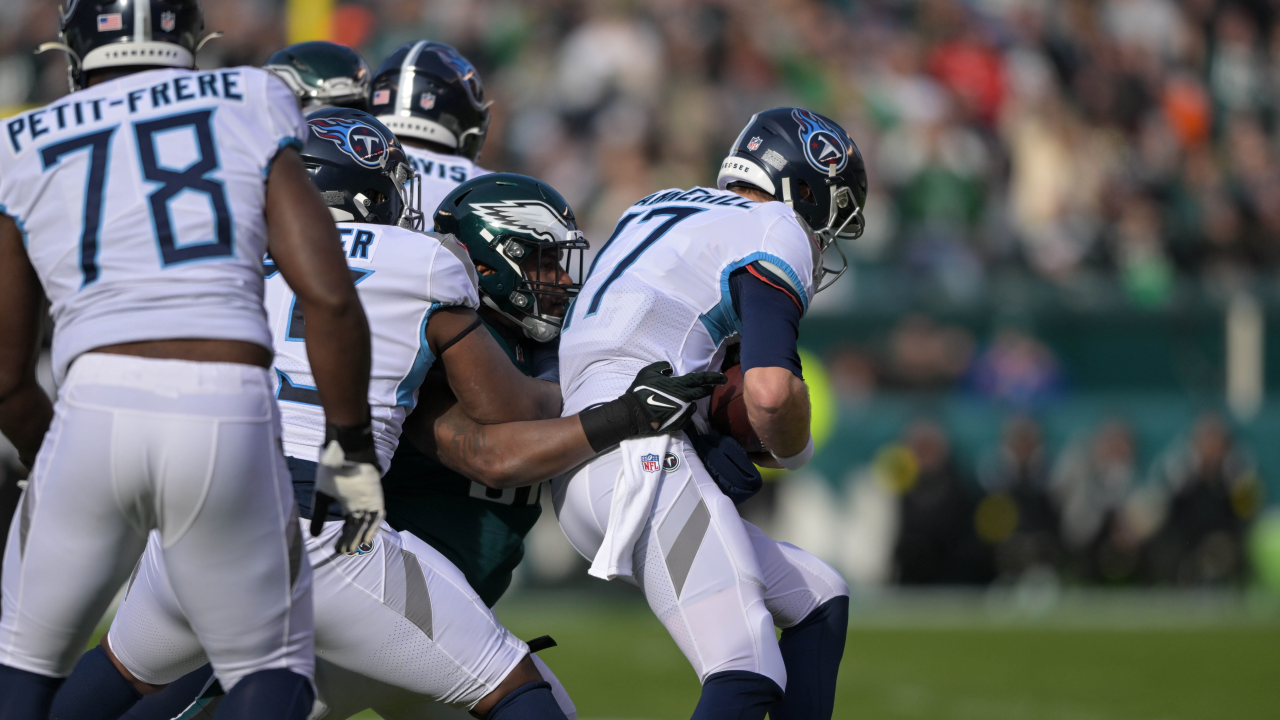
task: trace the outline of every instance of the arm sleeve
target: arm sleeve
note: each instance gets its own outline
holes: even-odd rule
[[[798,327],[802,314],[801,303],[787,284],[777,283],[766,270],[753,263],[732,273],[729,282],[734,309],[741,321],[741,365],[744,373],[754,367],[784,367],[803,380],[802,369],[797,347]]]

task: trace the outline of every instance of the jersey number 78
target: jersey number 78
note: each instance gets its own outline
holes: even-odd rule
[[[219,168],[212,124],[213,109],[208,109],[133,124],[143,178],[159,186],[147,196],[153,228],[163,267],[195,260],[231,256],[234,252],[234,230],[224,185],[209,175]],[[91,284],[99,278],[98,256],[103,206],[113,136],[119,125],[47,146],[39,150],[45,172],[59,165],[65,156],[87,150],[89,154],[80,248],[81,288]],[[215,237],[203,242],[177,245],[169,205],[172,199],[187,190],[206,195],[213,209]],[[190,126],[196,138],[199,157],[185,169],[177,170],[162,166],[157,156],[155,134]]]

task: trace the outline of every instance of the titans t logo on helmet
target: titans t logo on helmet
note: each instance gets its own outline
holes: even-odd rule
[[[319,137],[333,142],[345,153],[353,158],[363,166],[371,168],[382,168],[388,159],[388,141],[374,128],[359,121],[339,119],[313,119],[308,123],[313,133]]]
[[[805,156],[811,166],[824,173],[828,173],[833,165],[837,174],[844,169],[848,161],[849,153],[842,138],[843,132],[830,124],[823,118],[805,109],[796,108],[792,112],[792,117],[799,125],[800,140],[805,149]]]

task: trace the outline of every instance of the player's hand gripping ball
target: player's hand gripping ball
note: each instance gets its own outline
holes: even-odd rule
[[[711,395],[709,407],[709,423],[717,433],[734,438],[748,453],[766,452],[767,450],[749,420],[744,394],[744,375],[740,364],[723,370],[728,382],[715,388]]]

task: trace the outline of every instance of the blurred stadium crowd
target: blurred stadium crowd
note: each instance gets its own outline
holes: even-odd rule
[[[1237,444],[1221,418],[1210,414],[1199,419],[1187,440],[1164,451],[1151,466],[1149,479],[1142,477],[1133,432],[1125,423],[1114,419],[1076,437],[1053,459],[1048,457],[1040,426],[1026,415],[1008,421],[996,452],[978,464],[974,478],[958,462],[945,431],[936,421],[920,418],[907,427],[899,442],[881,450],[875,464],[876,478],[896,496],[898,524],[892,552],[893,579],[905,585],[978,584],[1049,574],[1071,583],[1155,584],[1185,587],[1239,582],[1247,575],[1246,529],[1260,506],[1262,488],[1248,452]]]
[[[403,41],[428,38],[453,44],[480,68],[495,115],[480,165],[539,176],[565,194],[593,242],[605,239],[625,206],[658,188],[708,184],[738,128],[757,108],[801,104],[837,118],[861,147],[869,171],[868,232],[850,251],[858,268],[884,267],[935,287],[959,303],[980,293],[998,276],[1018,273],[1061,288],[1109,277],[1136,306],[1161,306],[1180,280],[1228,288],[1275,275],[1280,262],[1280,7],[1266,0],[755,0],[340,0],[331,38],[358,49],[373,66]],[[1213,583],[1241,581],[1247,574],[1245,530],[1262,503],[1262,487],[1250,455],[1221,417],[1206,415],[1151,462],[1140,462],[1132,430],[1119,420],[1080,430],[1051,454],[1032,416],[1014,414],[990,460],[961,466],[944,426],[929,419],[913,422],[872,464],[898,505],[893,577],[904,583],[986,582],[1044,568],[1087,582]],[[971,331],[914,314],[894,323],[881,359],[854,352],[826,354],[836,392],[848,404],[880,388],[938,392],[960,387],[1015,408],[1031,408],[1062,391],[1064,372],[1053,351],[1029,332],[1006,328],[980,346]],[[57,27],[56,4],[45,0],[10,0],[0,5],[0,107],[45,103],[66,92],[63,55],[32,53]],[[201,65],[259,64],[287,42],[284,3],[274,0],[218,0],[205,3],[206,26],[227,33],[201,52]]]
[[[1264,0],[1221,2],[1214,0],[911,0],[735,2],[731,0],[480,0],[464,3],[423,0],[367,0],[338,5],[334,38],[358,48],[374,65],[400,42],[426,36],[454,44],[479,67],[496,102],[494,128],[483,159],[490,167],[524,171],[547,179],[567,196],[594,236],[606,236],[621,209],[653,188],[706,182],[744,117],[757,108],[800,103],[840,118],[867,156],[873,195],[867,206],[875,230],[857,246],[863,261],[898,263],[941,278],[959,294],[980,285],[985,274],[1019,266],[1061,283],[1090,267],[1118,272],[1133,293],[1158,298],[1176,271],[1221,275],[1273,271],[1280,260],[1280,172],[1273,131],[1280,104],[1280,25],[1274,5]],[[63,58],[30,55],[56,23],[55,3],[15,0],[0,8],[0,106],[49,101],[62,92]],[[208,47],[205,64],[260,63],[285,42],[282,4],[271,0],[224,0],[207,4],[207,26],[228,34]]]

